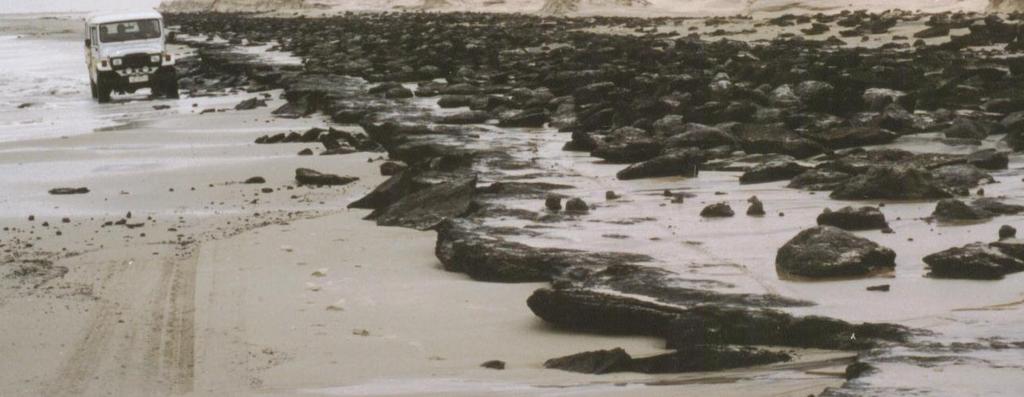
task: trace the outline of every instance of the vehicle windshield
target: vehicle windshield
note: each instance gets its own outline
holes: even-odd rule
[[[156,19],[149,19],[147,20],[126,21],[103,24],[99,26],[99,31],[100,41],[105,43],[152,39],[161,37],[160,22]]]

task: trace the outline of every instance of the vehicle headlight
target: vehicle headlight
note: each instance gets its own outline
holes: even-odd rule
[[[112,59],[112,65],[115,66],[121,66],[123,62],[124,61],[120,58],[116,58]]]
[[[160,63],[161,61],[161,55],[157,54],[153,55],[151,55],[150,60],[151,63]]]

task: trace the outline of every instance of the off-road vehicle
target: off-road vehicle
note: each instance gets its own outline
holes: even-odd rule
[[[173,56],[167,52],[165,43],[166,31],[161,14],[155,11],[92,15],[86,20],[85,34],[86,62],[89,70],[92,96],[102,104],[110,101],[112,92],[123,93],[132,93],[141,88],[150,88],[153,95],[171,98],[178,98],[178,85]]]

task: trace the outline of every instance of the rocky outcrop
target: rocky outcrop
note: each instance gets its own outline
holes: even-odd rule
[[[817,226],[801,232],[778,250],[776,257],[776,269],[783,274],[815,278],[863,276],[882,269],[891,269],[895,267],[895,252],[869,240],[854,235],[841,229],[830,226]]]

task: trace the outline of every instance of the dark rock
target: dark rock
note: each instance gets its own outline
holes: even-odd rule
[[[1002,152],[998,152],[994,149],[985,149],[969,154],[966,158],[967,163],[979,168],[989,170],[998,170],[1007,169],[1009,161],[1007,153]]]
[[[543,127],[544,124],[548,122],[550,118],[548,114],[542,110],[526,110],[516,114],[499,118],[499,126],[506,127]]]
[[[447,108],[464,107],[469,106],[473,99],[471,96],[463,95],[444,95],[439,98],[438,104],[442,108]]]
[[[994,198],[978,198],[971,203],[971,207],[994,214],[1003,215],[1013,215],[1024,212],[1024,206],[1004,203]]]
[[[297,168],[295,174],[296,174],[295,178],[299,185],[314,185],[318,186],[339,185],[345,185],[359,180],[356,177],[340,176],[333,174],[326,174],[311,169],[303,168]]]
[[[808,277],[839,277],[860,276],[868,274],[879,269],[891,269],[895,267],[895,253],[891,250],[871,241],[854,235],[841,229],[829,226],[817,226],[801,232],[778,250],[776,258],[776,268],[780,273]]]
[[[876,166],[869,168],[865,174],[856,176],[841,184],[829,196],[834,199],[847,200],[885,199],[902,200],[913,200],[947,198],[952,196],[943,189],[939,182],[928,171],[918,167],[906,165],[895,165],[893,166]]]
[[[572,198],[567,200],[565,204],[565,211],[569,213],[585,214],[590,210],[589,206],[585,201],[580,198]]]
[[[998,234],[999,240],[1011,239],[1016,237],[1017,230],[1013,227],[1008,225],[1002,225],[999,229]]]
[[[764,125],[744,124],[735,129],[733,133],[738,139],[743,150],[748,153],[775,153],[789,155],[799,159],[823,153],[826,149],[821,144],[805,138],[779,124],[768,124]]]
[[[632,357],[619,347],[612,350],[604,350],[585,352],[547,360],[544,364],[545,368],[562,370],[588,374],[603,374],[615,372],[621,372],[629,370]]]
[[[499,360],[491,360],[485,362],[481,364],[481,367],[486,368],[498,370],[504,370],[506,366],[506,362]]]
[[[910,334],[905,327],[888,324],[862,324],[856,325],[833,319],[813,316],[800,318],[778,311],[763,309],[753,309],[724,305],[695,303],[688,308],[660,304],[624,296],[579,289],[553,289],[543,288],[535,291],[527,301],[528,306],[539,317],[548,322],[573,330],[617,334],[657,336],[667,338],[668,348],[683,348],[700,345],[765,345],[807,347],[834,349],[857,349],[874,346],[883,341],[904,341]]]
[[[846,380],[852,380],[860,377],[865,374],[869,374],[877,370],[869,364],[861,362],[856,362],[851,364],[846,367],[844,372],[844,376]]]
[[[920,39],[937,37],[948,36],[950,32],[950,28],[947,26],[933,26],[920,31],[916,32],[913,36]]]
[[[864,126],[860,127],[841,127],[829,129],[816,133],[808,135],[829,148],[834,150],[846,148],[873,145],[879,145],[889,143],[897,139],[899,135],[891,131],[877,127]]]
[[[90,192],[89,188],[83,187],[76,187],[72,188],[68,187],[61,187],[59,188],[54,188],[49,190],[49,194],[54,195],[67,195],[86,194]]]
[[[261,184],[266,183],[266,179],[260,176],[255,176],[250,178],[249,178],[242,183],[249,184]]]
[[[602,374],[618,372],[635,372],[651,374],[660,374],[714,371],[788,361],[792,358],[788,354],[746,347],[741,348],[709,345],[686,346],[674,352],[643,358],[633,358],[620,348],[580,353],[545,361],[545,367],[573,372],[592,374]]]
[[[464,273],[477,280],[510,283],[547,281],[571,268],[580,267],[594,267],[599,268],[628,263],[651,261],[650,257],[644,255],[609,252],[595,252],[556,248],[538,248],[519,243],[511,242],[474,231],[469,222],[448,220],[437,226],[438,236],[435,254],[446,270]]]
[[[889,292],[890,290],[890,285],[888,284],[882,284],[884,285],[880,285],[870,286],[865,289],[868,291],[885,292]]]
[[[407,88],[403,87],[395,87],[386,91],[385,97],[391,99],[403,99],[415,97],[413,91]]]
[[[752,196],[747,200],[750,204],[746,213],[749,216],[764,216],[766,213],[764,209],[763,204],[756,196]]]
[[[790,179],[805,172],[809,169],[795,162],[788,162],[774,161],[757,165],[744,173],[740,178],[740,184],[751,184],[772,182]]]
[[[883,213],[878,208],[865,206],[858,208],[848,206],[836,211],[832,211],[827,208],[817,218],[817,225],[833,226],[846,230],[860,230],[883,229],[889,226]]]
[[[992,218],[994,214],[980,208],[970,206],[960,200],[952,199],[945,199],[938,202],[932,216],[938,219],[947,221],[954,220],[978,220]]]
[[[375,218],[379,226],[401,226],[424,230],[432,228],[446,219],[464,216],[470,212],[473,206],[473,200],[475,196],[477,179],[475,175],[461,177],[424,188],[401,198],[392,204],[380,210]]]
[[[491,118],[490,112],[482,111],[467,111],[443,117],[439,122],[442,124],[480,124],[484,123]]]
[[[730,217],[734,216],[734,212],[728,204],[723,202],[724,203],[717,203],[709,205],[702,209],[700,216],[705,218],[724,217]]]
[[[822,169],[811,169],[793,178],[786,187],[816,191],[823,191],[834,190],[853,176],[847,173]]]
[[[561,201],[563,196],[557,195],[548,195],[545,199],[545,206],[548,210],[555,211],[559,211],[562,209],[562,205]]]
[[[662,148],[660,143],[643,130],[631,127],[624,127],[616,130],[597,143],[590,155],[601,158],[612,163],[635,163],[651,159],[660,154]]]
[[[676,176],[696,177],[699,171],[699,167],[703,163],[705,156],[700,150],[683,150],[657,156],[651,159],[633,164],[617,173],[617,178],[621,180],[628,180],[646,178]]]
[[[950,126],[944,130],[944,135],[948,138],[954,138],[975,139],[979,140],[984,139],[988,136],[988,131],[976,121],[964,118],[956,118]]]
[[[1022,245],[1019,240],[1011,239],[990,244],[974,243],[961,247],[956,247],[926,256],[922,259],[930,269],[930,276],[938,278],[952,278],[990,280],[1001,279],[1007,274],[1024,271],[1024,262],[1021,258],[1019,249]]]
[[[669,136],[665,141],[665,146],[671,148],[678,148],[695,147],[703,149],[708,149],[721,146],[736,146],[739,142],[736,137],[718,128],[708,126],[700,124],[688,123],[683,128],[681,133]]]
[[[266,101],[258,98],[251,98],[241,102],[235,106],[235,110],[251,110],[260,107],[266,107],[267,105]]]
[[[972,188],[984,183],[991,183],[995,181],[991,175],[975,166],[968,164],[954,164],[936,168],[931,171],[932,174],[939,183],[948,188]]]
[[[383,163],[379,167],[381,175],[386,176],[391,176],[396,175],[404,170],[408,168],[408,167],[405,163],[393,161],[387,161]]]
[[[307,148],[305,148],[298,152],[298,155],[301,156],[308,156],[313,154],[313,152],[311,149]]]

